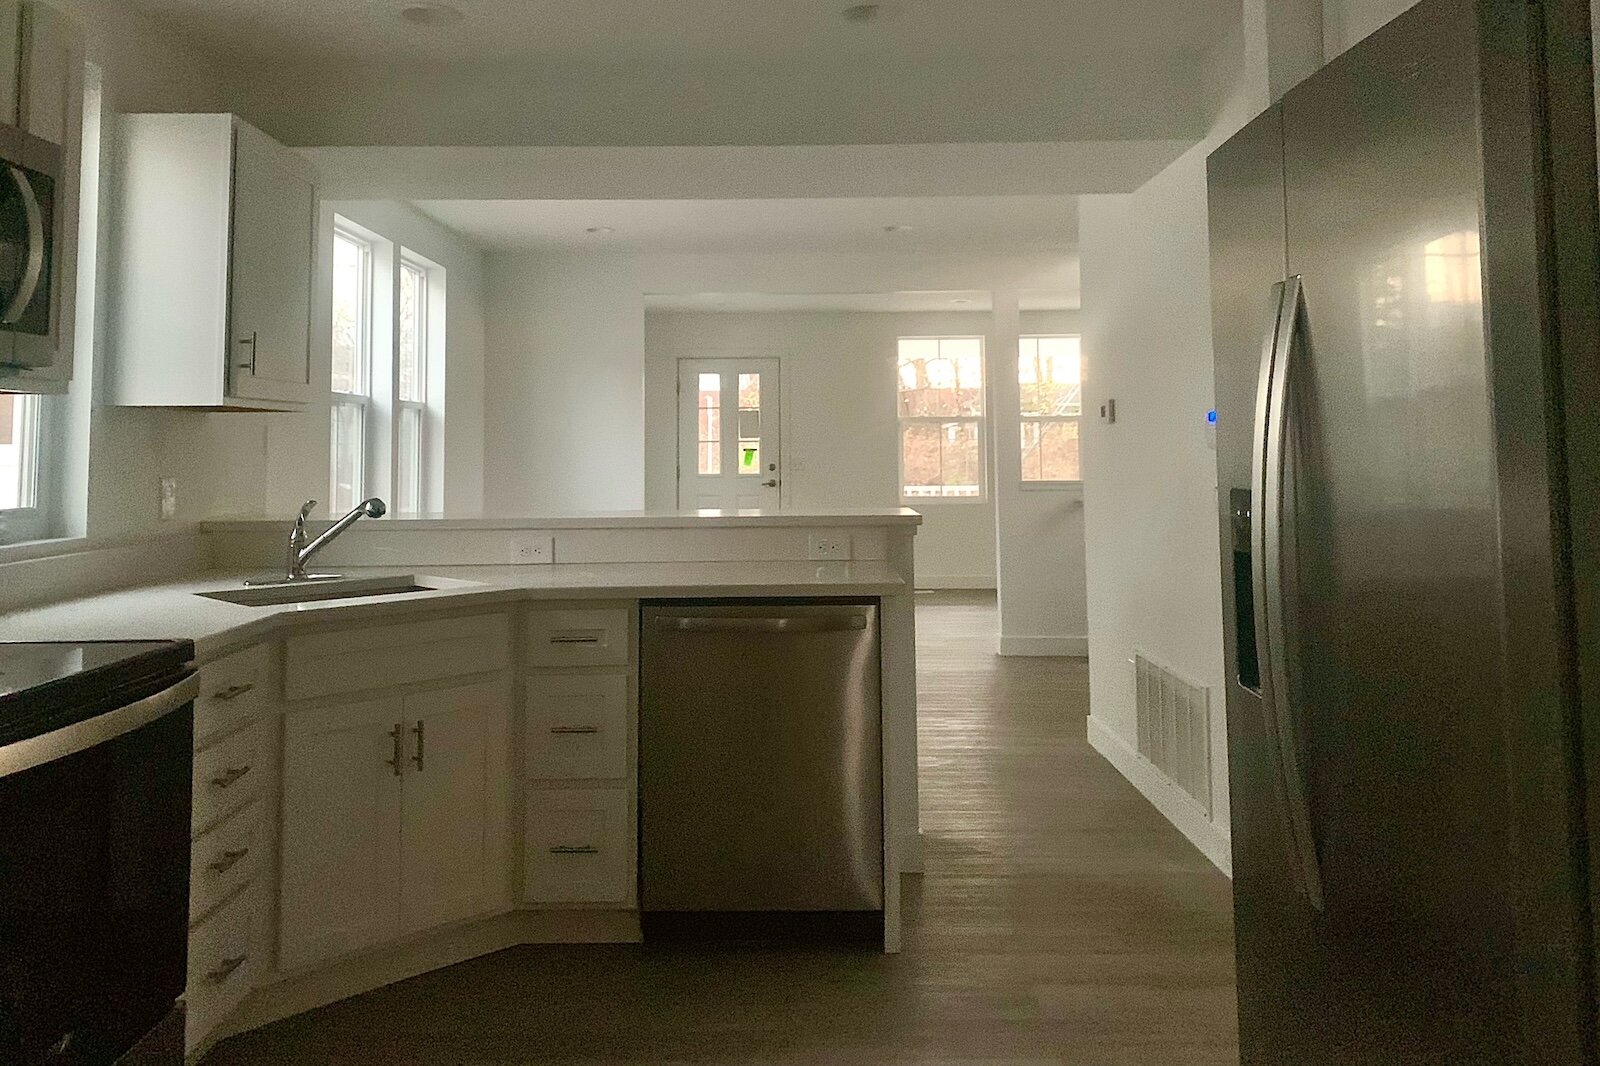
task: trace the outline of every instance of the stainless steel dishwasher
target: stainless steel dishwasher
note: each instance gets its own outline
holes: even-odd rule
[[[883,910],[882,784],[878,607],[866,602],[741,601],[645,605],[642,613],[639,765],[640,795],[641,898],[649,935],[651,915],[871,913]]]

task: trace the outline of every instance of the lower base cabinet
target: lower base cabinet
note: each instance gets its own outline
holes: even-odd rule
[[[530,790],[525,837],[524,901],[531,904],[560,903],[627,904],[632,898],[632,833],[629,793],[624,789]]]
[[[509,727],[509,683],[496,680],[292,711],[286,716],[278,968],[285,971],[299,970],[415,932],[491,910],[505,894],[505,759]]]
[[[268,914],[266,886],[258,881],[191,930],[186,995],[186,1024],[190,1049],[215,1030],[253,988],[264,967],[265,926]]]

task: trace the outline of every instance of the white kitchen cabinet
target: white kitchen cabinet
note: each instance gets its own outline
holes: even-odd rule
[[[395,697],[294,712],[285,721],[278,967],[291,971],[381,942],[394,934],[399,922],[400,893],[399,866],[402,775],[405,767],[403,702]]]
[[[411,747],[402,792],[400,867],[402,932],[420,931],[484,911],[492,902],[494,882],[486,883],[485,871],[503,867],[505,859],[503,805],[508,714],[503,684],[485,683],[407,696],[404,703]]]
[[[314,174],[307,161],[234,116],[223,114],[134,114],[121,118],[113,260],[110,389],[112,401],[120,405],[294,411],[318,396],[311,377],[310,332],[318,205]]]
[[[280,923],[279,967],[292,971],[487,910],[506,895],[506,752],[509,715],[505,683],[494,681],[293,711],[286,721]]]
[[[7,0],[0,7],[0,123],[17,126],[29,134],[61,147],[60,170],[56,178],[51,219],[50,300],[50,332],[47,336],[0,331],[0,390],[39,393],[64,393],[72,375],[75,338],[85,58],[83,33],[75,22],[45,4]]]

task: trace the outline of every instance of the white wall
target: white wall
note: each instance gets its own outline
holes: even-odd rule
[[[986,312],[903,313],[803,312],[741,314],[656,311],[646,315],[647,503],[652,509],[676,506],[676,362],[679,358],[772,356],[780,358],[784,405],[784,505],[797,510],[899,506],[895,374],[898,336],[987,335],[993,318]],[[914,506],[926,516],[915,542],[918,584],[927,588],[995,588],[995,508],[993,491],[982,501],[919,501]],[[1031,315],[1032,328],[1055,331],[1057,323]]]
[[[640,509],[644,507],[644,310],[637,261],[625,256],[554,256],[500,254],[489,257],[487,293],[487,336],[485,426],[485,494],[490,511],[509,514],[547,514]]]
[[[1324,48],[1326,56],[1330,61],[1414,5],[1418,0],[1323,0],[1324,26]]]
[[[1070,255],[994,256],[825,254],[821,253],[727,255],[498,252],[487,260],[486,347],[485,484],[490,509],[541,513],[633,509],[645,507],[645,294],[696,292],[828,293],[990,289],[1000,285],[1031,291],[1075,291],[1077,263]]]

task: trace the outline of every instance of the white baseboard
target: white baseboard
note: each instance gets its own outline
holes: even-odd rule
[[[1088,654],[1088,639],[1084,636],[1003,636],[999,637],[998,654],[1007,657],[1070,657],[1085,658]]]
[[[994,591],[998,583],[993,575],[956,575],[942,576],[918,574],[916,583],[919,590],[932,591]]]
[[[1117,734],[1091,715],[1087,720],[1087,736],[1089,743],[1129,781],[1220,870],[1231,878],[1231,840],[1227,830],[1213,823],[1187,795]]]

